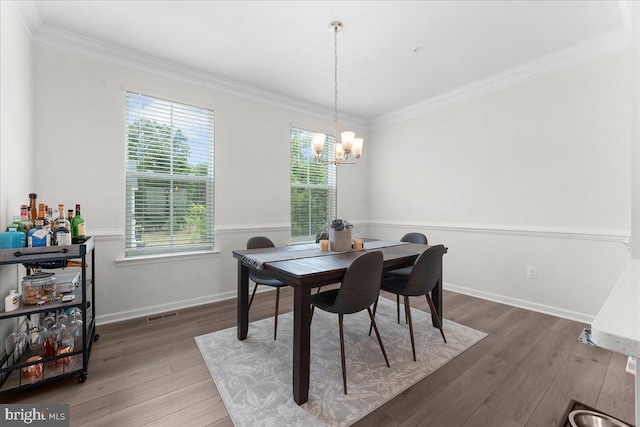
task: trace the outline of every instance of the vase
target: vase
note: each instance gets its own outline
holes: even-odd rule
[[[330,227],[329,231],[330,251],[347,251],[352,248],[351,243],[351,228],[345,228],[341,230],[336,230]]]

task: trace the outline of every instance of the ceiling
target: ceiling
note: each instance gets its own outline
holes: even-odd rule
[[[327,26],[334,20],[342,21],[344,28],[338,35],[339,73],[339,110],[369,120],[530,62],[618,29],[625,25],[624,1],[295,1],[32,1],[39,16],[38,26],[63,30],[129,50],[139,52],[213,75],[328,108],[333,106],[333,35]]]

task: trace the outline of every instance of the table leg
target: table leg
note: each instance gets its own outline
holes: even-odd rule
[[[308,287],[298,286],[294,286],[294,326],[293,349],[293,391],[294,401],[299,405],[303,404],[308,401],[310,366],[310,303],[311,289]]]
[[[432,321],[433,327],[437,327],[437,322],[435,319],[435,315],[437,314],[440,326],[443,324],[443,308],[442,299],[443,287],[442,264],[438,281],[436,287],[432,290],[431,295],[432,300],[435,307],[436,313],[432,313]]]
[[[239,340],[243,340],[247,338],[249,321],[248,310],[249,278],[249,268],[240,261],[238,261],[238,272],[237,295],[237,336]]]

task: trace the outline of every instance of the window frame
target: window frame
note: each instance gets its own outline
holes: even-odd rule
[[[311,207],[309,207],[309,214],[307,217],[308,233],[303,235],[294,235],[295,226],[294,225],[294,205],[292,193],[294,189],[308,189],[310,192],[314,190],[326,190],[328,194],[328,198],[324,220],[324,223],[336,217],[337,213],[338,188],[337,181],[337,166],[331,162],[335,159],[335,139],[333,135],[326,134],[325,143],[321,159],[324,164],[324,168],[327,176],[327,184],[293,182],[294,170],[294,157],[293,146],[294,142],[306,142],[304,150],[308,153],[308,165],[315,164],[311,144],[311,140],[313,133],[317,132],[302,127],[290,125],[290,214],[291,226],[290,237],[292,242],[296,243],[311,242],[315,242],[316,234],[324,230],[324,228],[312,231],[313,221],[311,213]],[[305,135],[304,140],[294,141],[294,134],[295,130]],[[308,204],[312,203],[310,196]]]
[[[125,93],[125,242],[124,254],[125,259],[155,255],[188,254],[193,252],[214,251],[215,195],[214,155],[215,147],[215,110],[128,90]],[[152,184],[146,188],[158,190],[163,184],[167,185],[167,201],[169,208],[169,236],[164,245],[138,247],[136,240],[138,233],[135,211],[135,193],[140,189],[139,184],[141,180],[156,181],[161,185],[155,188]],[[182,215],[174,214],[174,208],[177,203],[175,193],[180,187],[180,183],[196,186],[203,185],[205,189],[198,194],[204,203],[204,231],[194,234],[201,241],[194,243],[176,243],[177,232],[174,223],[187,220],[189,214],[188,210]],[[178,117],[180,113],[187,114],[186,122],[196,118],[194,127],[200,125],[199,131],[205,130],[206,137],[201,139],[192,139],[201,159],[206,157],[206,164],[188,165],[192,168],[202,165],[206,168],[206,174],[188,173],[176,166],[174,159],[176,148],[173,143],[177,133],[185,130],[173,125],[180,122]],[[140,122],[144,119],[158,121],[159,125],[177,131],[168,137],[171,144],[166,152],[151,144],[145,144],[140,141],[132,142],[130,138],[131,123]],[[135,150],[154,150],[155,156],[169,158],[169,171],[138,170],[136,160],[130,158],[132,143]],[[167,110],[157,109],[145,115],[143,106],[152,103],[168,105]],[[166,206],[161,205],[156,214],[161,215]],[[189,138],[185,136],[184,143],[188,144]],[[196,144],[207,145],[204,149]],[[144,133],[138,130],[138,136]],[[163,113],[169,113],[165,118]],[[174,123],[174,113],[177,117]],[[136,111],[136,98],[138,107]]]

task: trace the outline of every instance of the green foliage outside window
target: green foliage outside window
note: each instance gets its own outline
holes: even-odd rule
[[[197,244],[212,244],[213,199],[212,152],[213,112],[129,93],[127,116],[127,246],[128,250],[146,251],[150,248],[176,248],[181,246]]]
[[[328,218],[334,218],[336,210],[336,179],[335,166],[324,163],[316,163],[310,146],[313,132],[301,129],[291,128],[291,227],[293,240],[313,240],[316,234],[325,230],[325,225]],[[322,159],[327,161],[327,155],[334,152],[333,137],[329,136],[326,141]]]

